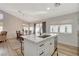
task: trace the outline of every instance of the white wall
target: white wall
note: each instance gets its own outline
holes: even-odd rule
[[[49,25],[54,24],[72,24],[72,34],[59,34],[58,37],[58,42],[61,43],[69,45],[78,47],[78,39],[77,35],[78,27],[78,17],[79,13],[74,13],[70,14],[57,17],[52,18],[48,18],[47,21],[47,32],[49,33],[50,32]]]
[[[15,38],[16,36],[16,31],[18,30],[22,30],[23,25],[21,24],[27,24],[27,22],[25,22],[18,18],[5,12],[1,11],[0,11],[3,15],[4,13],[3,26],[3,30],[5,30],[9,33],[7,33],[7,38]]]
[[[3,22],[4,21],[0,20],[0,26],[3,26]]]
[[[0,18],[0,26],[3,26],[3,20],[4,19]],[[3,13],[1,12],[0,12],[1,15]]]

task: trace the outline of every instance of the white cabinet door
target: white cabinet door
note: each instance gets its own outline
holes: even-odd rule
[[[49,46],[49,54],[52,55],[54,51],[54,39],[53,37],[50,41]]]

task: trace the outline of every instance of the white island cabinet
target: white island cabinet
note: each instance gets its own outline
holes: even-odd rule
[[[22,36],[24,39],[24,55],[27,56],[51,56],[55,49],[54,45],[55,47],[54,42],[56,35],[52,34],[54,35],[50,35],[49,37],[43,38],[33,35]]]

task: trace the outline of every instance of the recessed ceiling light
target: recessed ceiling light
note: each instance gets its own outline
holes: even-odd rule
[[[48,10],[50,10],[49,6],[47,9]]]

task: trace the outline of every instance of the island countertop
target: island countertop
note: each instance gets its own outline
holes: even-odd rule
[[[24,38],[24,40],[28,40],[35,43],[38,43],[45,40],[49,39],[51,37],[56,37],[58,35],[56,34],[46,34],[51,36],[47,37],[48,38],[41,38],[37,36],[32,34],[33,35],[28,35],[20,36]]]

